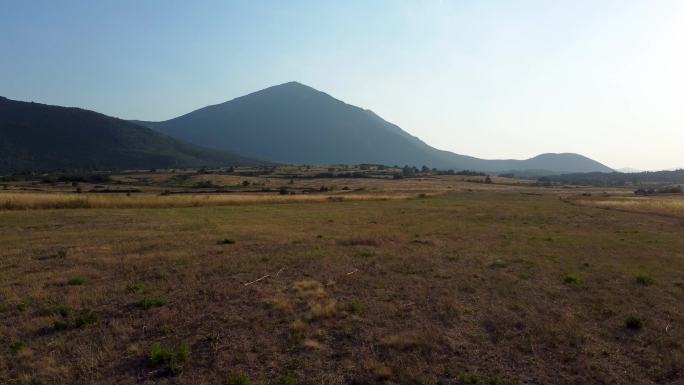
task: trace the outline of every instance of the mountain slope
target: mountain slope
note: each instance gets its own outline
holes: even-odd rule
[[[435,149],[371,112],[345,103],[314,89],[296,82],[290,82],[263,90],[220,104],[206,107],[164,122],[139,122],[145,125],[175,137],[204,146],[231,151],[239,150],[261,158],[280,162],[325,164],[346,163],[377,163],[389,165],[426,165],[430,167],[492,171],[535,169],[561,172],[612,171],[608,167],[577,154],[546,154],[525,161],[513,160],[484,160]]]
[[[0,97],[0,174],[24,171],[67,169],[114,169],[151,168],[257,164],[254,160],[216,150],[207,149],[169,137],[140,125],[87,110],[16,101]]]

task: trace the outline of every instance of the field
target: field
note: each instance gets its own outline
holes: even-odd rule
[[[426,175],[398,180],[371,178],[300,178],[252,176],[245,187],[244,176],[191,174],[178,184],[171,173],[112,175],[114,182],[45,183],[13,180],[0,195],[0,384],[374,384],[684,384],[684,219],[656,211],[616,210],[601,202],[622,202],[630,192],[532,186],[519,181],[496,177],[490,185],[475,177]],[[88,204],[54,205],[57,201],[80,200]],[[123,190],[97,194],[97,189]],[[198,181],[212,182],[196,188]]]

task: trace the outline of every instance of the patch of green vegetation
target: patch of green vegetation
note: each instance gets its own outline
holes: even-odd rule
[[[78,317],[76,319],[76,326],[80,328],[96,322],[97,321],[97,317],[95,313],[91,310],[85,309],[87,310],[82,310]]]
[[[142,309],[147,310],[156,307],[160,307],[165,305],[166,304],[166,300],[160,297],[145,297],[136,302],[136,306]]]
[[[231,385],[251,385],[251,381],[248,376],[247,376],[243,374],[238,374],[230,377],[228,384]]]
[[[372,257],[376,254],[374,252],[370,251],[363,251],[358,253],[359,257],[368,258]]]
[[[226,238],[222,240],[220,240],[216,243],[220,245],[229,244],[234,244],[237,242],[234,239]]]
[[[12,352],[16,354],[23,350],[27,348],[27,344],[25,342],[21,341],[16,341],[10,345],[10,350],[11,348]]]
[[[87,280],[83,277],[74,277],[67,280],[67,285],[74,286],[78,286],[83,285],[86,281]]]
[[[643,328],[644,324],[644,322],[641,318],[634,316],[628,316],[625,320],[625,327],[629,329],[635,330],[639,330]]]
[[[171,349],[163,347],[158,343],[154,343],[150,348],[148,357],[151,362],[156,365],[162,365],[167,372],[171,374],[177,374],[180,370],[177,363],[187,361],[190,355],[190,346],[186,343],[182,343],[176,348],[175,352]]]
[[[362,311],[364,307],[362,303],[358,301],[352,301],[349,305],[349,311],[354,313],[358,313]]]
[[[571,274],[567,274],[563,277],[563,281],[565,284],[572,285],[578,285],[582,283],[582,282],[581,278],[575,275]]]
[[[656,280],[649,274],[647,274],[643,273],[645,274],[640,274],[635,277],[635,280],[637,284],[644,286],[650,286],[654,284]]]
[[[485,380],[479,374],[475,373],[464,373],[459,376],[459,382],[463,385],[485,385]]]
[[[126,291],[130,293],[139,293],[143,292],[144,288],[143,285],[136,283],[132,284],[130,284],[126,286]]]

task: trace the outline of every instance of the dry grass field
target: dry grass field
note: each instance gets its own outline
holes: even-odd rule
[[[610,209],[644,213],[650,213],[662,215],[680,217],[684,217],[684,196],[678,195],[666,195],[664,196],[634,197],[615,197],[592,199],[578,199],[574,201],[578,204]]]
[[[570,191],[498,184],[487,185],[446,176],[429,188],[414,180],[387,181],[329,180],[324,183],[339,186],[329,193],[244,197],[246,204],[236,204],[234,195],[210,195],[206,204],[100,204],[94,202],[197,200],[205,197],[155,194],[71,195],[92,203],[67,210],[49,209],[51,205],[0,208],[0,384],[316,384],[684,384],[684,219],[618,210],[571,204],[560,197]],[[26,194],[25,201],[47,202],[45,194],[64,199],[68,187],[57,185],[36,195],[17,183],[6,194]],[[340,187],[351,182],[360,184],[349,191]],[[328,199],[342,193],[345,199]]]

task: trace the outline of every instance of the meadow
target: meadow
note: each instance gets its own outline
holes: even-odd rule
[[[15,206],[0,209],[0,384],[328,384],[682,384],[684,376],[684,218],[602,208],[600,202],[628,195],[626,191],[591,191],[597,202],[578,204],[570,199],[589,201],[587,190],[535,187],[499,178],[491,185],[457,176],[399,180],[283,180],[296,195],[245,193],[243,205],[233,195],[213,193],[205,204],[185,204],[205,196],[159,195],[159,191],[181,187],[162,185],[168,174],[130,196],[119,194],[72,193],[73,186],[58,184],[32,192],[37,185],[17,183],[7,189]],[[88,198],[92,204],[57,209],[49,204],[26,203]],[[300,191],[324,183],[332,188],[306,195]],[[147,203],[121,205],[128,199]],[[342,193],[345,199],[329,199]]]

